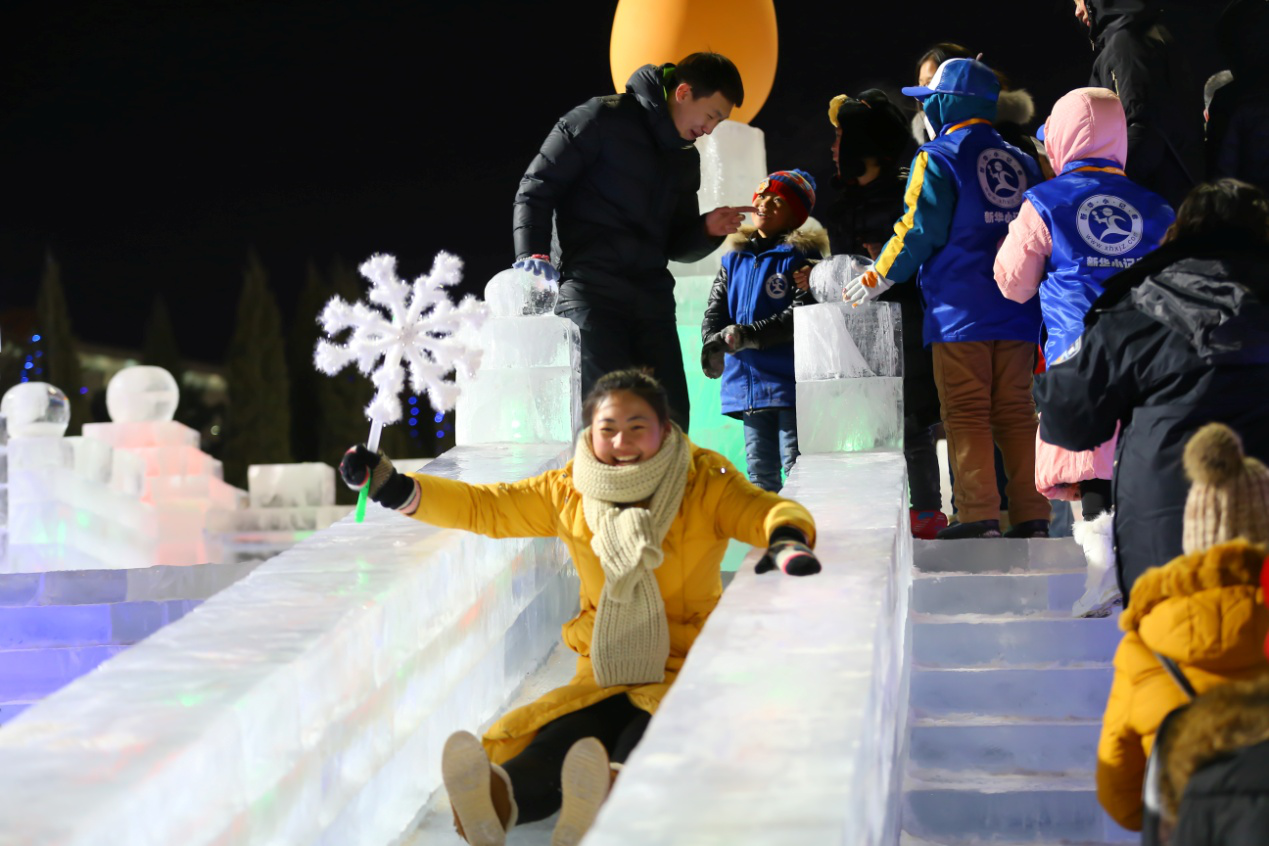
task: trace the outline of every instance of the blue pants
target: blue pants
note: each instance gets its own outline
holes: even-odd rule
[[[768,408],[743,413],[743,419],[748,475],[751,482],[764,490],[777,492],[782,488],[781,468],[787,474],[792,468],[798,456],[796,417],[794,408]]]

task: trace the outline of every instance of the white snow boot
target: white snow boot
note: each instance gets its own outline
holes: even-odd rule
[[[1123,600],[1118,586],[1113,541],[1113,512],[1109,511],[1098,515],[1094,520],[1075,523],[1073,530],[1074,539],[1083,549],[1087,563],[1085,591],[1072,608],[1072,617],[1105,617],[1110,615],[1116,606],[1122,606]]]

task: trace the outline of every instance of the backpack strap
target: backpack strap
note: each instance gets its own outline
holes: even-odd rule
[[[1155,656],[1165,670],[1189,700],[1193,700],[1197,697],[1197,693],[1183,672],[1174,660],[1155,651]]]

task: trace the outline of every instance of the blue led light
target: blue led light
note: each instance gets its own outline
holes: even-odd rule
[[[39,342],[41,339],[41,335],[37,334],[36,334],[31,337],[31,341],[34,342]]]
[[[410,409],[410,413],[411,417],[415,417],[419,414],[419,410],[416,406],[416,408],[412,408]]]
[[[410,397],[408,401],[411,406],[417,405],[417,397]]]
[[[417,426],[417,422],[418,422],[416,418],[412,418],[409,422],[409,426],[413,427]]]
[[[79,393],[82,395],[87,395],[89,391],[89,389],[85,386],[81,386]]]
[[[434,422],[438,424],[443,422],[444,418],[444,413],[437,413],[434,417]]]
[[[29,370],[34,366],[32,361],[27,360],[24,365],[24,369]]]
[[[44,351],[40,350],[36,350],[34,354],[36,358],[37,357],[41,357]]]
[[[443,438],[445,434],[444,430],[437,430],[436,433],[436,437],[439,438]]]

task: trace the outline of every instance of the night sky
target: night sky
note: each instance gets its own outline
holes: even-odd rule
[[[186,357],[220,362],[229,339],[248,249],[259,253],[288,322],[310,260],[325,269],[336,256],[354,265],[375,251],[395,253],[406,275],[424,272],[442,247],[463,256],[472,292],[512,260],[511,205],[519,178],[557,117],[589,97],[612,92],[607,50],[616,0],[524,3],[298,2],[159,0],[6,2],[0,34],[0,117],[4,180],[0,201],[0,309],[32,306],[45,252],[59,259],[76,335],[86,341],[136,349],[155,294],[166,298]],[[769,168],[803,167],[815,174],[826,197],[831,166],[826,105],[833,94],[910,84],[916,58],[932,41],[955,40],[973,48],[1035,95],[1041,120],[1058,95],[1086,83],[1092,59],[1087,36],[1071,15],[1071,0],[987,0],[858,4],[778,0],[780,60],[773,92],[753,124],[766,131]],[[1211,49],[1211,4],[1192,0],[1178,9],[1177,22],[1200,80],[1220,66]]]

